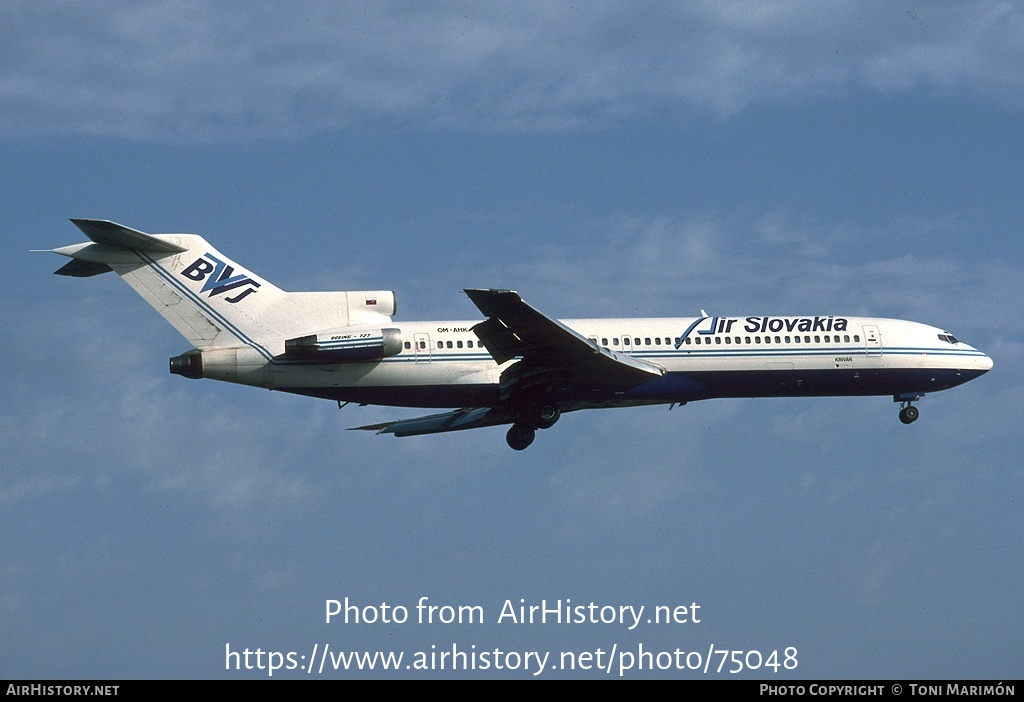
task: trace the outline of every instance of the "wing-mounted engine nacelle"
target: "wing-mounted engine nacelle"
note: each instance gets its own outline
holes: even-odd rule
[[[401,330],[394,328],[381,329],[346,329],[323,332],[285,340],[285,358],[337,363],[358,362],[377,360],[398,354],[402,349]]]

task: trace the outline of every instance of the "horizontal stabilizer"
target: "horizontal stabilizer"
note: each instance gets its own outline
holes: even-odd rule
[[[69,262],[54,272],[57,275],[73,277],[89,277],[113,271],[108,264],[75,259]]]
[[[483,408],[465,408],[438,414],[404,420],[350,428],[350,430],[375,430],[378,434],[389,433],[399,437],[439,433],[512,423],[516,420],[508,411],[501,408]]]
[[[162,253],[178,253],[186,251],[185,247],[166,241],[140,231],[107,220],[79,219],[72,218],[71,220],[93,243],[124,249]]]

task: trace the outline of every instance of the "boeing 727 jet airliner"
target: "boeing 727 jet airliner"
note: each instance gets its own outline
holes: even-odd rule
[[[359,427],[402,437],[508,424],[508,446],[521,451],[533,442],[536,430],[552,427],[563,412],[585,409],[685,403],[701,399],[733,397],[890,396],[902,406],[898,417],[907,425],[919,417],[914,402],[927,394],[966,383],[992,369],[992,359],[942,329],[911,321],[831,315],[787,316],[770,315],[664,318],[555,320],[530,307],[515,291],[490,289],[464,290],[484,318],[466,321],[394,322],[395,295],[388,291],[286,292],[225,257],[199,236],[188,234],[147,234],[106,220],[72,219],[90,241],[51,250],[72,259],[55,273],[82,278],[113,271],[132,287],[195,347],[170,360],[170,372],[189,378],[209,378],[348,403],[447,409],[427,416]]]

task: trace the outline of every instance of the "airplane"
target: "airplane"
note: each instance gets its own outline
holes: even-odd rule
[[[149,234],[103,219],[71,219],[90,241],[47,251],[72,259],[55,272],[62,276],[87,277],[114,271],[187,339],[194,348],[169,359],[170,373],[193,379],[207,378],[337,401],[339,408],[349,403],[443,409],[441,413],[353,428],[403,437],[510,424],[505,440],[512,449],[523,450],[533,443],[537,430],[551,428],[563,413],[585,409],[684,404],[708,398],[842,396],[890,396],[901,405],[899,420],[908,425],[920,416],[914,403],[929,393],[956,387],[991,370],[993,359],[940,328],[912,321],[836,315],[803,315],[701,316],[676,318],[554,319],[529,306],[515,290],[465,289],[484,320],[395,322],[396,298],[392,291],[287,292],[231,260],[195,234]]]

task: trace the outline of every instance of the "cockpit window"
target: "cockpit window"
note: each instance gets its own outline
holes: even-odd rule
[[[941,340],[951,344],[955,344],[959,343],[958,339],[954,336],[945,331],[944,333],[938,335],[938,338]]]

